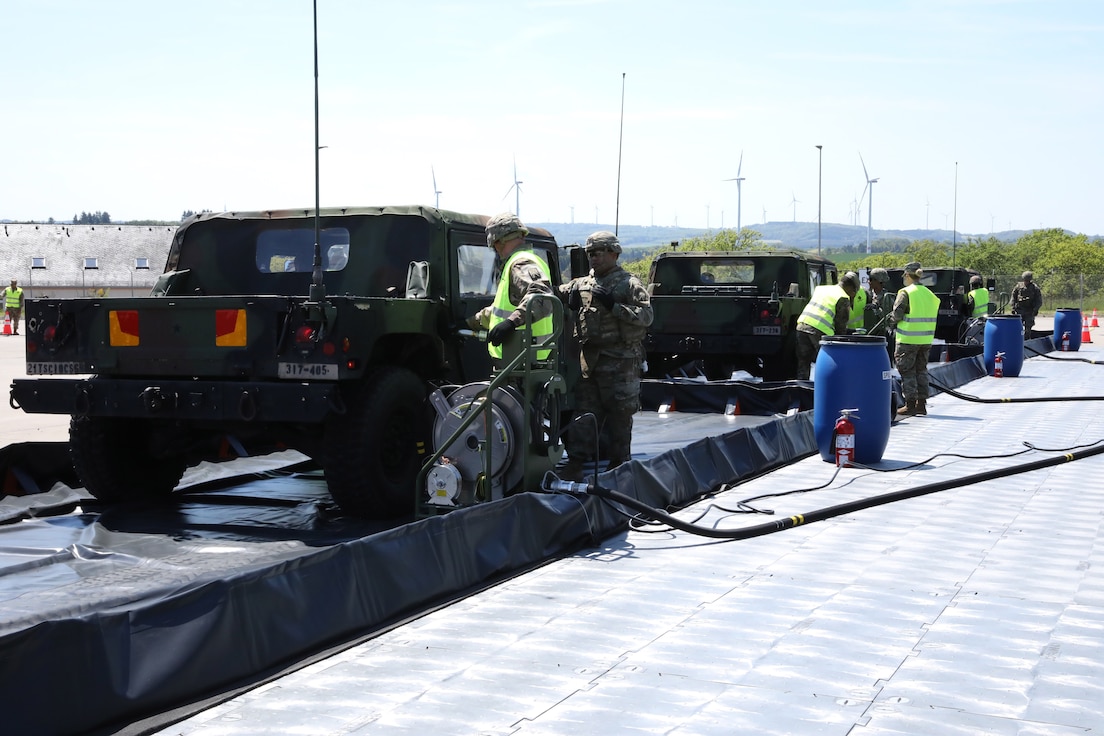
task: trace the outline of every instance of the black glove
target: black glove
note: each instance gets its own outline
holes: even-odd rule
[[[577,286],[573,286],[568,293],[567,302],[567,306],[574,311],[579,311],[582,305],[581,295]]]
[[[488,342],[495,346],[499,346],[504,342],[512,335],[516,328],[515,324],[509,320],[504,320],[494,326],[488,333]]]
[[[612,310],[614,303],[614,296],[612,292],[599,284],[595,284],[591,289],[592,299],[600,303],[608,310]]]

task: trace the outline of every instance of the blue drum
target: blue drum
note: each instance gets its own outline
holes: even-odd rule
[[[843,409],[858,409],[851,418],[855,427],[855,443],[854,460],[861,464],[879,463],[888,442],[892,415],[892,380],[885,338],[881,336],[850,335],[823,337],[814,367],[813,426],[819,452],[824,461],[835,462],[833,431]]]
[[[1022,319],[1016,315],[991,315],[987,320],[984,332],[984,342],[983,357],[986,370],[989,375],[993,376],[995,357],[998,352],[1003,354],[1003,377],[1014,377],[1019,375],[1024,361],[1024,329]]]
[[[1055,311],[1054,322],[1053,341],[1055,350],[1062,350],[1063,334],[1068,333],[1069,344],[1068,351],[1078,351],[1081,345],[1082,337],[1083,318],[1080,309],[1074,308],[1060,308]]]

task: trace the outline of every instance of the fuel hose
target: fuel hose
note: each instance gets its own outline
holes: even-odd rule
[[[1104,396],[1029,397],[1018,397],[984,398],[959,392],[944,385],[929,375],[929,383],[941,391],[956,398],[976,403],[990,404],[1021,403],[1062,402],[1079,401],[1104,401]]]
[[[1034,356],[1041,357],[1060,362],[1079,362],[1094,365],[1104,365],[1104,361],[1077,357],[1061,357],[1050,355],[1034,349],[1025,344],[1024,348],[1034,354]]]
[[[547,491],[591,495],[631,508],[643,516],[685,532],[705,537],[728,540],[744,540],[801,526],[870,508],[951,489],[1057,466],[1104,453],[1104,443],[1091,447],[1018,465],[940,481],[856,500],[739,529],[719,529],[685,522],[659,509],[654,508],[635,498],[600,485],[557,480],[547,483]]]

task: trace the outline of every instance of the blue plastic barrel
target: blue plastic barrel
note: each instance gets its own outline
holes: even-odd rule
[[[891,419],[892,381],[885,337],[880,336],[850,335],[823,337],[814,367],[813,426],[819,452],[824,461],[834,462],[833,429],[843,409],[858,409],[857,414],[851,417],[856,431],[854,459],[859,464],[879,463],[888,442]]]
[[[1024,361],[1024,329],[1022,319],[1016,315],[991,315],[987,320],[984,332],[984,342],[983,357],[986,370],[989,375],[993,375],[995,357],[998,352],[1003,352],[1003,377],[1014,377],[1019,375]]]
[[[1060,308],[1055,311],[1054,322],[1053,341],[1055,350],[1062,350],[1062,337],[1065,332],[1069,332],[1069,351],[1078,351],[1081,344],[1083,322],[1081,310],[1077,308]]]

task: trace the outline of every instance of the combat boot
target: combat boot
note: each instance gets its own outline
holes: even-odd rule
[[[916,400],[916,404],[915,415],[927,415],[926,406],[926,398],[920,398]]]
[[[906,405],[897,410],[897,416],[914,416],[917,412],[917,399],[906,399]]]

